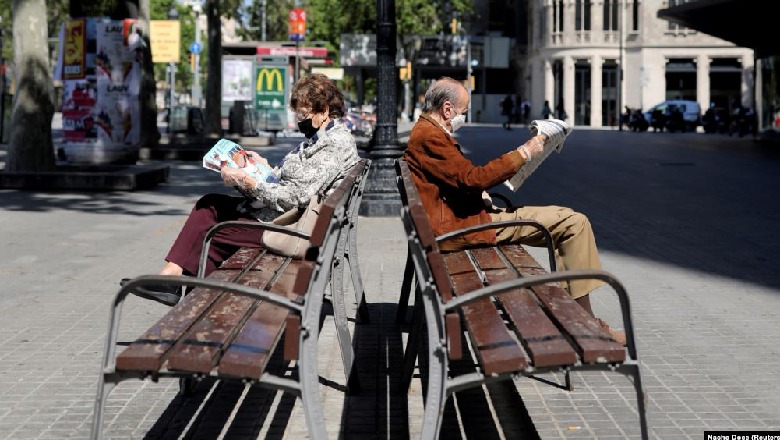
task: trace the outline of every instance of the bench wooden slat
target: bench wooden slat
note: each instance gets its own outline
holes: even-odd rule
[[[523,350],[512,336],[501,318],[495,305],[490,298],[485,298],[463,306],[463,318],[469,331],[474,346],[481,361],[485,374],[499,374],[524,369],[528,364]],[[452,284],[456,294],[464,294],[483,287],[483,283],[475,271],[467,255],[463,252],[443,254],[444,260],[450,274]],[[467,266],[471,266],[471,270],[467,270]]]
[[[577,361],[577,355],[564,336],[541,308],[527,289],[515,289],[498,295],[497,299],[505,309],[509,318],[518,332],[518,336],[522,341],[531,359],[531,364],[536,367],[543,367],[563,365],[571,365]],[[487,279],[490,284],[516,279],[517,275],[514,269],[509,269],[494,248],[471,249],[472,255],[478,265],[485,273]]]
[[[499,246],[504,255],[516,269],[530,269],[528,268],[542,269],[542,272],[529,272],[525,270],[520,271],[523,273],[532,273],[534,274],[546,272],[538,262],[519,244],[503,244]]]
[[[567,291],[558,285],[534,286],[533,291],[549,310],[555,310],[554,315],[559,322],[561,327],[574,339],[583,362],[588,363],[596,362],[600,358],[611,362],[613,361],[625,361],[625,350],[623,346],[612,339],[610,335],[583,309],[571,297]],[[546,272],[520,245],[507,245],[502,247],[506,257],[517,267],[523,266],[521,272],[531,275]]]
[[[560,286],[546,285],[532,287],[532,290],[548,309],[555,310],[555,314],[560,324],[579,346],[581,359],[586,363],[603,362],[624,362],[626,354],[625,348],[611,337],[608,332],[601,327],[598,322],[573,300],[568,292]]]
[[[200,288],[194,288],[176,307],[172,309],[152,327],[122,352],[116,359],[116,369],[130,371],[156,371],[161,368],[166,354],[172,346],[202,315],[214,302],[220,295],[220,291],[212,289]],[[231,269],[217,271],[213,273],[212,279],[223,281],[233,280],[241,271]]]
[[[208,374],[216,365],[225,348],[238,332],[239,326],[254,309],[256,301],[251,298],[239,295],[227,294],[221,297],[212,307],[187,333],[171,350],[168,360],[168,368],[172,370],[187,371]],[[257,277],[259,281],[264,284],[273,278],[275,271],[280,268],[284,260],[275,255],[265,254],[256,264],[262,266],[265,270],[254,271],[252,277]],[[244,285],[243,279],[248,275],[244,275],[236,281]],[[213,273],[222,272],[218,270]]]
[[[237,326],[253,308],[254,302],[251,298],[235,295],[223,295],[213,306],[210,311],[195,324],[186,335],[177,342],[168,359],[168,370],[186,371],[206,374],[210,372],[216,364],[218,358],[229,341],[234,337]]]
[[[225,375],[252,378],[260,378],[284,330],[287,317],[290,313],[288,309],[265,302],[261,302],[256,308],[233,341],[228,345],[222,358],[219,362],[218,372]],[[299,260],[293,260],[267,290],[290,297],[295,295],[285,293],[290,292],[298,271],[296,266],[303,263]],[[266,288],[267,279],[256,276],[258,271],[252,270],[242,279],[242,283],[251,287]]]
[[[242,269],[250,264],[253,260],[257,258],[260,253],[266,251],[260,248],[241,248],[221,264],[219,269],[223,270],[228,269]],[[258,230],[258,237],[260,236],[260,232]]]

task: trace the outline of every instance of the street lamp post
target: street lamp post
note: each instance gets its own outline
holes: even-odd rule
[[[370,155],[372,163],[359,212],[360,215],[378,217],[398,216],[401,208],[401,202],[395,181],[396,177],[394,161],[403,154],[403,149],[398,145],[396,110],[395,106],[397,73],[395,62],[397,30],[395,16],[395,0],[377,0],[376,48],[377,62],[377,123]]]
[[[169,132],[171,126],[172,120],[174,104],[175,94],[175,83],[176,65],[174,62],[170,62],[168,68],[170,72],[169,97],[169,111],[168,116]],[[179,16],[178,10],[176,8],[175,4],[172,4],[170,9],[168,12],[168,20],[178,20]]]

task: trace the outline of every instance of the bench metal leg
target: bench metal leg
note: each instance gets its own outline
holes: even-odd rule
[[[357,308],[357,318],[359,318],[359,323],[364,324],[370,323],[369,312],[365,298],[365,294],[357,255],[357,230],[353,222],[351,223],[348,236],[348,250],[345,257],[348,261],[350,272],[355,293]]]
[[[408,250],[406,264],[404,270],[400,296],[397,308],[395,321],[398,326],[404,323],[406,319],[406,311],[411,290],[411,286],[414,275],[414,266],[410,248]]]
[[[419,351],[419,346],[422,339],[423,317],[422,305],[419,299],[419,289],[416,289],[416,300],[413,309],[412,327],[408,337],[403,361],[402,374],[399,386],[401,391],[405,393],[409,389]]]
[[[335,324],[345,375],[347,379],[347,387],[352,392],[358,392],[360,387],[356,374],[351,374],[355,358],[350,331],[349,332],[344,291],[344,282],[343,278],[345,262],[347,241],[347,233],[341,233],[337,243],[336,256],[333,261],[330,279],[331,295]]]
[[[111,381],[107,382],[104,376],[101,376],[101,380],[98,387],[94,410],[93,424],[90,438],[93,440],[98,440],[102,437],[103,411],[105,402],[116,384],[115,382]]]
[[[630,366],[630,373],[633,377],[633,381],[637,397],[637,409],[640,419],[640,424],[641,436],[643,440],[648,440],[648,428],[646,414],[646,398],[640,377],[639,364],[635,364]]]
[[[437,307],[437,299],[433,297],[433,293],[428,294],[422,293],[421,298],[423,305],[428,338],[428,353],[428,384],[425,396],[424,417],[421,435],[422,439],[438,439],[448,392],[446,388],[448,365],[448,357],[446,347],[446,335],[442,308]]]
[[[352,372],[355,356],[350,332],[348,327],[348,323],[345,300],[343,294],[336,291],[334,284],[341,285],[341,275],[343,272],[333,269],[331,281],[332,301],[334,316],[334,321],[337,332],[337,337],[341,353],[345,376],[347,379],[347,386],[350,392],[359,392],[360,386],[357,375]],[[339,264],[335,261],[334,264]]]
[[[299,360],[297,364],[301,388],[301,396],[307,428],[311,439],[320,440],[327,440],[327,434],[325,427],[324,416],[320,401],[318,363],[318,353],[319,319],[322,307],[322,301],[317,299],[315,295],[312,295],[302,317],[302,327],[299,337]]]

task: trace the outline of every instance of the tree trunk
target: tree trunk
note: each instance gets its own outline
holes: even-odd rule
[[[13,101],[8,152],[6,162],[6,171],[52,171],[55,165],[51,127],[54,109],[48,52],[47,10],[44,0],[13,0],[13,38],[16,91]]]
[[[205,9],[207,18],[208,33],[207,40],[208,48],[206,97],[205,133],[213,137],[219,137],[222,131],[221,124],[221,80],[222,76],[221,63],[221,56],[222,52],[221,43],[221,28],[219,0],[207,0]]]
[[[156,90],[156,84],[154,76],[152,57],[150,47],[149,28],[149,22],[151,14],[150,4],[150,0],[140,0],[138,19],[140,23],[144,41],[142,68],[143,74],[140,91],[141,147],[149,148],[153,148],[159,145],[160,134],[157,125]]]

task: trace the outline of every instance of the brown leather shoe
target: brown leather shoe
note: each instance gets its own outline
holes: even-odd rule
[[[626,346],[626,336],[625,332],[613,329],[602,319],[596,318],[598,322],[610,335],[614,340],[624,346]]]

